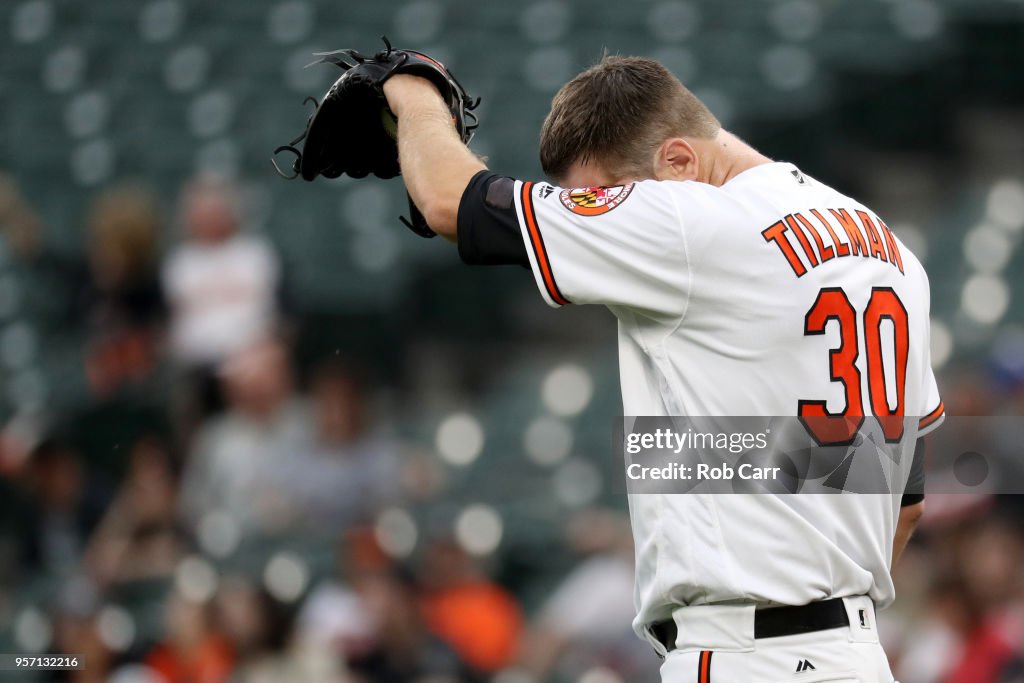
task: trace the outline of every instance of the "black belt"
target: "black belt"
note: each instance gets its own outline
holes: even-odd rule
[[[765,607],[756,609],[754,617],[754,638],[769,638],[795,635],[825,630],[850,625],[849,618],[843,601],[840,597],[799,606]],[[673,619],[652,623],[649,628],[651,634],[669,651],[674,650],[677,637],[677,626]]]

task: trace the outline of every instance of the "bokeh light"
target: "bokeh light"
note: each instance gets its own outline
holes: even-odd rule
[[[963,286],[961,301],[961,307],[965,314],[978,323],[991,324],[998,322],[1005,314],[1010,302],[1010,292],[1006,281],[1000,277],[988,275],[976,275],[969,278]]]
[[[97,628],[100,639],[107,647],[116,652],[124,652],[129,650],[135,641],[136,629],[135,621],[131,614],[121,606],[109,605],[102,608],[97,619]]]
[[[484,443],[484,431],[478,420],[468,413],[458,412],[447,417],[439,426],[436,434],[435,443],[438,452],[444,461],[456,466],[465,466],[475,461],[482,451]]]
[[[17,43],[35,43],[46,37],[51,32],[54,13],[52,3],[46,0],[29,0],[18,5],[12,16],[11,25],[11,36]]]
[[[932,318],[930,325],[930,350],[932,366],[936,369],[940,369],[946,365],[954,351],[954,342],[952,334],[945,322],[939,319]]]
[[[139,15],[138,30],[140,35],[148,42],[160,43],[165,42],[178,35],[184,22],[185,12],[182,2],[178,0],[153,0],[144,6]]]
[[[418,538],[418,531],[417,526],[411,515],[406,510],[399,508],[390,508],[381,512],[377,519],[375,526],[375,536],[382,549],[390,555],[397,558],[405,558],[411,555],[416,546]]]
[[[647,25],[650,32],[657,40],[668,43],[680,42],[694,35],[700,27],[700,12],[696,3],[677,0],[672,0],[665,2],[658,2],[653,5],[647,15]]]
[[[555,496],[565,507],[576,508],[584,506],[593,502],[601,492],[603,484],[601,474],[589,460],[573,457],[557,468],[553,479]]]
[[[504,528],[501,517],[492,507],[482,504],[476,504],[467,507],[459,514],[455,522],[455,536],[460,545],[468,552],[474,555],[486,555],[495,551],[501,542]]]
[[[219,581],[218,573],[211,563],[199,556],[188,556],[179,563],[175,572],[174,582],[178,593],[188,600],[195,603],[205,603],[213,597],[217,589]]]
[[[976,271],[987,274],[995,274],[1001,272],[1009,262],[1013,254],[1013,244],[1006,233],[986,224],[982,224],[969,231],[964,240],[964,249],[965,257],[969,265]]]
[[[544,380],[541,392],[542,399],[548,410],[555,415],[565,417],[577,415],[583,411],[589,404],[592,398],[594,389],[592,377],[588,371],[580,366],[572,364],[564,364],[553,368]]]
[[[53,633],[52,623],[43,612],[33,606],[29,606],[18,612],[14,619],[13,630],[14,639],[20,649],[28,653],[41,653],[49,647]]]
[[[294,553],[288,552],[276,553],[268,562],[263,573],[263,581],[269,593],[282,602],[289,603],[293,602],[303,595],[308,585],[310,576],[307,563]]]
[[[230,556],[237,548],[240,542],[242,531],[236,519],[226,512],[217,510],[206,514],[200,519],[197,530],[197,535],[200,545],[205,552],[214,557],[223,558]]]
[[[987,199],[986,217],[996,225],[1015,233],[1020,232],[1024,226],[1024,182],[1016,178],[1004,178],[993,184]]]
[[[549,417],[539,417],[531,421],[524,434],[524,449],[531,460],[540,465],[551,466],[561,463],[569,456],[573,443],[573,432],[569,425],[560,419]]]
[[[542,0],[528,5],[524,10],[520,19],[520,31],[525,39],[537,43],[553,43],[563,38],[572,23],[572,13],[568,4],[560,0]]]

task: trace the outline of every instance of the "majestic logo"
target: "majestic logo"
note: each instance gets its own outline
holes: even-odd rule
[[[812,670],[816,670],[816,668],[808,659],[804,659],[799,661],[795,670],[797,673],[801,673]]]
[[[631,192],[634,186],[632,183],[628,185],[611,187],[593,187],[569,189],[563,190],[560,195],[561,204],[574,213],[586,216],[594,216],[608,212],[623,202]]]

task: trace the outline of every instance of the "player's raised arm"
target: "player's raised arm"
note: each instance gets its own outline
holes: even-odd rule
[[[462,142],[452,122],[452,118],[437,89],[428,80],[410,75],[396,75],[385,82],[384,91],[391,109],[398,119],[398,139],[399,159],[404,181],[410,196],[425,218],[428,225],[437,233],[452,241],[456,241],[458,209],[463,194],[473,176],[486,167]]]

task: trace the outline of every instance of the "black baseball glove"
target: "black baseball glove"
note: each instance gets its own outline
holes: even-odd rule
[[[320,175],[330,178],[346,175],[357,179],[373,174],[381,178],[392,178],[400,174],[396,137],[397,123],[387,104],[382,88],[386,80],[396,74],[409,74],[424,77],[435,85],[449,107],[457,130],[463,142],[469,142],[478,124],[474,111],[480,100],[469,97],[455,78],[441,63],[422,53],[410,50],[393,49],[385,36],[385,49],[370,57],[350,49],[316,54],[320,58],[311,64],[332,63],[345,71],[330,88],[319,103],[309,96],[305,101],[312,101],[316,108],[307,121],[305,131],[289,143],[274,149],[274,157],[282,152],[290,152],[295,156],[290,173],[283,171],[272,157],[272,161],[279,174],[290,179],[300,176],[310,182]],[[435,236],[410,199],[411,220],[401,219],[406,226],[423,237]]]

